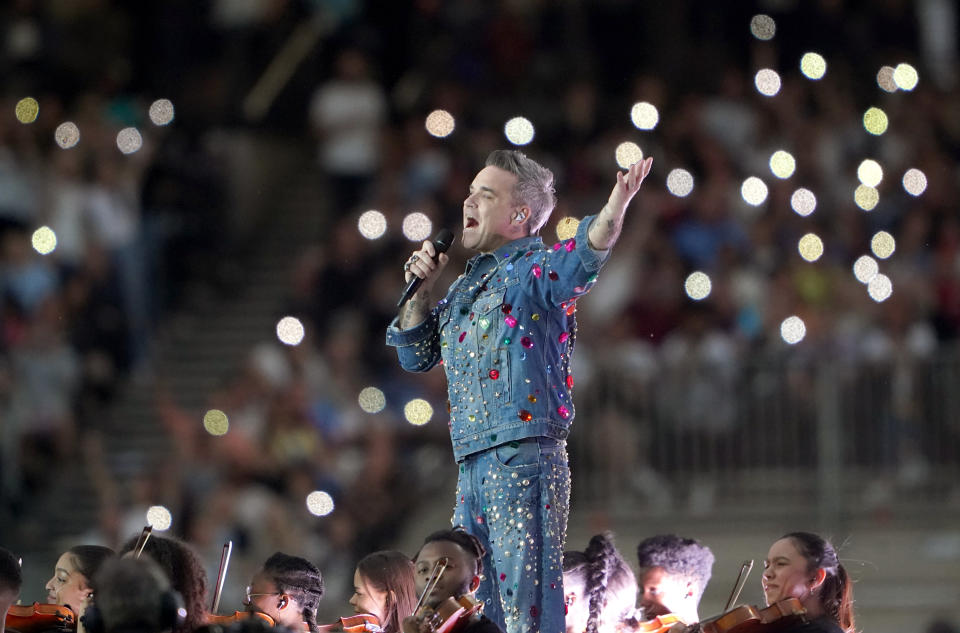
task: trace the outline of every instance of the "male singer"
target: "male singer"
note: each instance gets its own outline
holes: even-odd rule
[[[477,253],[437,305],[431,295],[434,282],[450,259],[427,240],[404,264],[406,282],[418,277],[424,281],[387,330],[387,344],[396,347],[401,366],[408,371],[428,371],[442,359],[448,382],[451,438],[459,472],[454,522],[479,538],[488,552],[482,562],[487,572],[476,595],[485,602],[485,613],[508,633],[563,633],[565,627],[562,560],[569,501],[569,474],[565,442],[574,413],[570,361],[576,334],[575,301],[590,289],[621,230],[626,208],[652,167],[652,158],[633,165],[626,173],[619,172],[608,201],[599,214],[582,219],[575,237],[548,248],[537,234],[555,207],[554,174],[519,151],[494,150],[471,184],[463,206],[462,244]]]

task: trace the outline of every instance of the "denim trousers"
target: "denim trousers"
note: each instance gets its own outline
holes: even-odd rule
[[[484,612],[507,633],[563,633],[565,629],[565,609],[563,587],[562,561],[568,514],[570,489],[569,471],[565,442],[541,437],[535,437],[500,445],[465,457],[459,464],[456,504],[452,523],[463,527],[480,539],[487,551],[483,561],[482,581],[475,596],[484,603]]]

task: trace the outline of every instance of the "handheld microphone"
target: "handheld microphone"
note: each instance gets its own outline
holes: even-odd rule
[[[454,235],[450,230],[445,228],[440,230],[431,240],[437,252],[437,256],[442,253],[445,253],[450,247],[454,240]],[[404,305],[413,295],[417,290],[424,280],[420,277],[415,275],[410,281],[403,293],[397,305],[398,309]]]

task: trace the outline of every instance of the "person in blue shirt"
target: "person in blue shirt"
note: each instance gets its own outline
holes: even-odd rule
[[[574,237],[548,247],[537,234],[555,207],[553,173],[518,151],[498,150],[491,153],[484,168],[475,176],[463,205],[462,245],[477,253],[438,303],[432,288],[450,258],[427,240],[404,264],[406,282],[418,277],[424,280],[387,329],[387,344],[396,348],[400,364],[405,370],[424,373],[442,362],[447,377],[452,445],[459,472],[453,524],[463,526],[480,540],[486,550],[483,565],[487,571],[476,594],[485,604],[485,613],[507,633],[562,633],[565,629],[562,559],[570,494],[566,441],[574,414],[570,361],[576,337],[575,302],[590,289],[621,230],[626,210],[653,165],[650,157],[619,173],[606,206],[596,215],[581,219]]]

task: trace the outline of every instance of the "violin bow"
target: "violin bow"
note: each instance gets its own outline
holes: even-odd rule
[[[741,592],[751,571],[754,564],[754,559],[743,561],[737,580],[729,598],[723,610],[723,613],[729,611],[739,598]]]
[[[139,559],[145,547],[148,540],[152,533],[152,526],[149,525],[144,527],[133,550],[134,552],[134,558]]]
[[[222,592],[225,581],[227,569],[232,551],[232,540],[224,544],[218,573],[216,586],[213,600],[211,613],[216,614],[218,610]]]
[[[437,560],[434,566],[429,579],[413,610],[413,614],[416,615],[420,609],[427,595],[431,593],[438,583],[443,573],[449,564],[449,560],[446,556]]]

